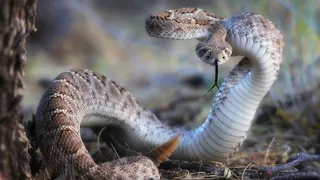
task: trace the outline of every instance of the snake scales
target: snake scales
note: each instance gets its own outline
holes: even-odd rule
[[[85,148],[80,136],[80,126],[117,126],[125,130],[120,140],[127,143],[134,150],[144,152],[161,145],[181,133],[182,137],[177,148],[171,157],[177,159],[212,161],[225,161],[236,151],[245,138],[256,110],[260,102],[275,81],[282,61],[283,38],[280,32],[270,21],[259,15],[251,13],[243,13],[237,14],[228,19],[221,18],[198,8],[181,8],[161,12],[151,15],[146,20],[146,30],[149,35],[154,37],[178,39],[197,39],[202,41],[196,47],[196,54],[205,62],[212,65],[216,62],[223,64],[232,56],[240,55],[244,57],[225,79],[216,96],[210,112],[203,125],[193,130],[181,132],[182,130],[170,127],[160,122],[152,112],[142,107],[130,93],[111,80],[102,75],[83,69],[69,70],[60,74],[47,89],[39,103],[36,115],[36,130],[37,140],[47,166],[51,173],[51,178],[64,179],[159,179],[158,169],[151,160],[143,156],[124,158],[115,162],[98,165],[94,162]]]

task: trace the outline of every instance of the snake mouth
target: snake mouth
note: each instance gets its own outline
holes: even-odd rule
[[[212,47],[199,45],[196,48],[196,52],[199,58],[204,62],[211,65],[212,66],[220,65],[223,64],[228,61],[228,60],[231,55],[231,50],[227,48],[226,48],[219,53],[217,55],[212,49]]]
[[[217,59],[214,55],[210,49],[210,47],[208,47],[204,46],[204,47],[199,46],[197,47],[196,48],[196,52],[199,58],[204,62],[213,66],[215,65],[215,60]]]
[[[222,64],[218,58],[215,58],[213,65],[213,66],[217,66],[221,64]]]

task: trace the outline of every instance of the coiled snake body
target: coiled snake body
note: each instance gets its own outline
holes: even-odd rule
[[[38,143],[47,165],[51,171],[53,178],[68,179],[111,179],[115,178],[134,179],[159,179],[158,169],[149,158],[141,156],[122,159],[122,163],[118,162],[98,165],[93,161],[84,146],[80,136],[80,126],[102,126],[115,125],[123,129],[125,133],[120,137],[133,149],[144,152],[161,145],[179,134],[183,133],[180,143],[170,158],[177,159],[211,161],[225,161],[236,151],[245,138],[256,110],[260,102],[270,88],[277,77],[282,59],[282,53],[284,42],[281,34],[270,21],[259,15],[251,13],[243,13],[237,14],[228,19],[224,19],[197,8],[182,8],[173,10],[164,11],[150,16],[146,19],[146,31],[151,36],[164,38],[183,39],[191,39],[196,38],[202,41],[196,46],[196,52],[203,61],[212,65],[216,61],[221,64],[227,61],[230,56],[240,55],[244,57],[225,79],[216,96],[210,112],[203,125],[193,130],[181,132],[179,128],[172,128],[160,122],[152,112],[142,107],[130,93],[115,83],[102,75],[83,69],[70,70],[59,75],[47,89],[38,106],[36,117],[36,133]]]

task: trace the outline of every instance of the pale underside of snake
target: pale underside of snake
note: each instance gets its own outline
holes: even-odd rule
[[[281,33],[271,22],[260,15],[249,13],[243,13],[237,14],[228,19],[221,18],[198,8],[182,8],[160,12],[152,15],[146,19],[146,30],[149,35],[155,37],[177,39],[197,39],[201,41],[196,48],[196,53],[203,61],[212,65],[217,61],[219,65],[225,63],[230,57],[239,55],[244,57],[225,79],[216,95],[210,112],[203,125],[193,130],[185,131],[181,129],[171,127],[159,121],[155,115],[147,109],[142,107],[129,92],[104,76],[84,69],[69,70],[59,75],[47,89],[38,106],[36,117],[36,130],[37,140],[46,164],[54,179],[148,179],[152,178],[159,179],[158,169],[150,159],[143,156],[124,158],[111,163],[97,165],[86,150],[80,136],[80,124],[85,127],[104,126],[116,126],[124,130],[120,137],[120,141],[128,144],[131,149],[142,152],[146,152],[162,145],[171,139],[181,134],[181,138],[177,148],[169,158],[185,160],[219,161],[224,162],[235,153],[245,138],[259,103],[268,91],[277,77],[281,62],[284,42]]]

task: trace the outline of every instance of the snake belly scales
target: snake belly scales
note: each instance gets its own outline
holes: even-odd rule
[[[57,76],[47,89],[40,101],[35,118],[36,135],[38,143],[46,165],[50,171],[52,179],[159,179],[160,175],[156,166],[150,159],[144,156],[129,157],[106,163],[97,165],[90,156],[83,143],[80,136],[80,123],[82,127],[103,126],[116,126],[124,130],[121,141],[127,143],[130,148],[141,152],[145,152],[161,145],[180,134],[181,138],[177,147],[170,158],[184,160],[218,161],[224,162],[235,153],[245,138],[259,103],[271,87],[277,77],[282,59],[282,53],[284,44],[282,35],[272,22],[260,15],[252,13],[239,13],[228,19],[222,18],[198,8],[182,8],[164,11],[148,16],[145,22],[146,31],[151,37],[178,39],[200,39],[195,51],[201,60],[211,65],[217,60],[219,64],[223,64],[232,56],[243,56],[242,60],[237,64],[225,79],[216,95],[208,117],[201,126],[193,130],[183,131],[178,128],[174,128],[160,122],[152,112],[141,106],[129,92],[113,81],[100,74],[84,69],[75,69],[64,72]]]

